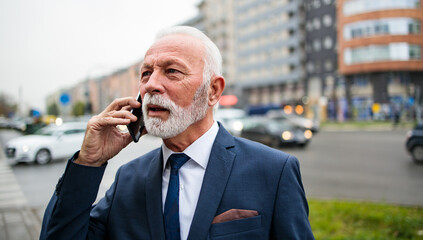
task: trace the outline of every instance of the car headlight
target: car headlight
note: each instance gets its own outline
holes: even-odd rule
[[[29,149],[28,145],[23,145],[22,147],[22,151],[25,153],[29,151]]]
[[[60,126],[61,125],[63,124],[63,119],[61,118],[57,118],[55,121],[56,125]]]
[[[235,131],[241,131],[243,128],[243,123],[240,121],[237,121],[233,122],[232,126]]]
[[[286,141],[287,140],[291,140],[293,136],[293,134],[289,131],[284,131],[282,134],[282,139]]]
[[[306,139],[310,139],[311,138],[313,134],[311,130],[308,130],[304,131],[304,136]]]

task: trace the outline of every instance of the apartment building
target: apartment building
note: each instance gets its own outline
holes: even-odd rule
[[[422,101],[423,91],[423,63],[422,56],[423,38],[422,33],[423,7],[420,0],[254,0],[204,0],[198,4],[199,15],[182,24],[194,26],[205,32],[220,48],[223,59],[223,73],[228,83],[224,94],[237,96],[239,100],[237,106],[253,109],[280,107],[286,104],[305,105],[307,117],[342,121],[346,119],[364,120],[375,119],[388,119],[396,109],[410,115]],[[97,113],[116,97],[136,94],[139,62],[131,66],[103,77],[88,79],[86,83],[80,85],[84,90],[73,90],[72,97],[90,103],[93,113]]]
[[[235,24],[236,66],[236,84],[241,93],[242,102],[248,106],[280,106],[284,104],[290,104],[299,103],[305,94],[304,55],[302,50],[304,46],[304,35],[303,28],[304,22],[303,1],[282,0],[274,1],[239,0],[234,4],[235,10]]]
[[[86,110],[86,114],[97,114],[104,110],[115,98],[130,96],[134,97],[138,94],[139,88],[139,69],[141,62],[138,62],[128,67],[118,70],[108,75],[92,78],[88,78],[80,82],[69,88],[59,90],[53,93],[46,99],[47,106],[55,103],[59,106],[59,110],[62,116],[67,117],[71,116],[73,106],[79,102],[84,103]],[[60,103],[60,97],[64,94],[69,95],[69,102],[65,104]]]
[[[344,76],[346,90],[345,103],[348,107],[348,114],[355,119],[388,119],[396,110],[405,113],[412,112],[416,102],[421,102],[421,94],[423,83],[423,61],[422,57],[423,39],[422,32],[423,8],[420,0],[338,0],[337,10],[338,32],[338,63],[339,73]]]
[[[339,80],[337,64],[337,53],[336,4],[336,0],[304,0],[305,20],[305,54],[306,58],[305,62],[306,76],[305,84],[306,92],[306,99],[308,107],[308,115],[323,120],[334,120],[338,118],[338,112],[339,106],[338,99],[344,97],[344,91],[340,91],[339,84]]]
[[[206,33],[214,42],[220,50],[223,60],[223,74],[226,80],[226,94],[232,91],[237,81],[236,68],[236,49],[234,40],[236,31],[235,32],[234,20],[234,5],[236,1],[232,0],[204,0],[198,6],[200,14],[196,19],[197,21],[190,25],[198,28]]]

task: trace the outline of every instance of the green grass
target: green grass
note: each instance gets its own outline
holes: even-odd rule
[[[327,200],[329,201],[309,199],[310,216],[309,216],[312,229],[317,240],[392,240],[405,239],[409,240],[418,239],[423,239],[423,207],[408,207],[385,204],[362,202],[354,202]]]

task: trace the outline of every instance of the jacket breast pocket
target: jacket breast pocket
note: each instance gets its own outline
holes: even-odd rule
[[[263,236],[262,233],[262,215],[236,220],[219,223],[212,224],[209,235],[209,239],[222,239],[220,240],[229,239],[259,239]]]

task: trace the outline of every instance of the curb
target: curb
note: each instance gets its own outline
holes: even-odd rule
[[[21,189],[11,168],[7,163],[3,155],[3,151],[1,151],[0,156],[0,239],[9,240],[17,239],[22,240],[34,240],[38,239],[41,228],[41,220],[33,210],[29,208],[28,203]]]

